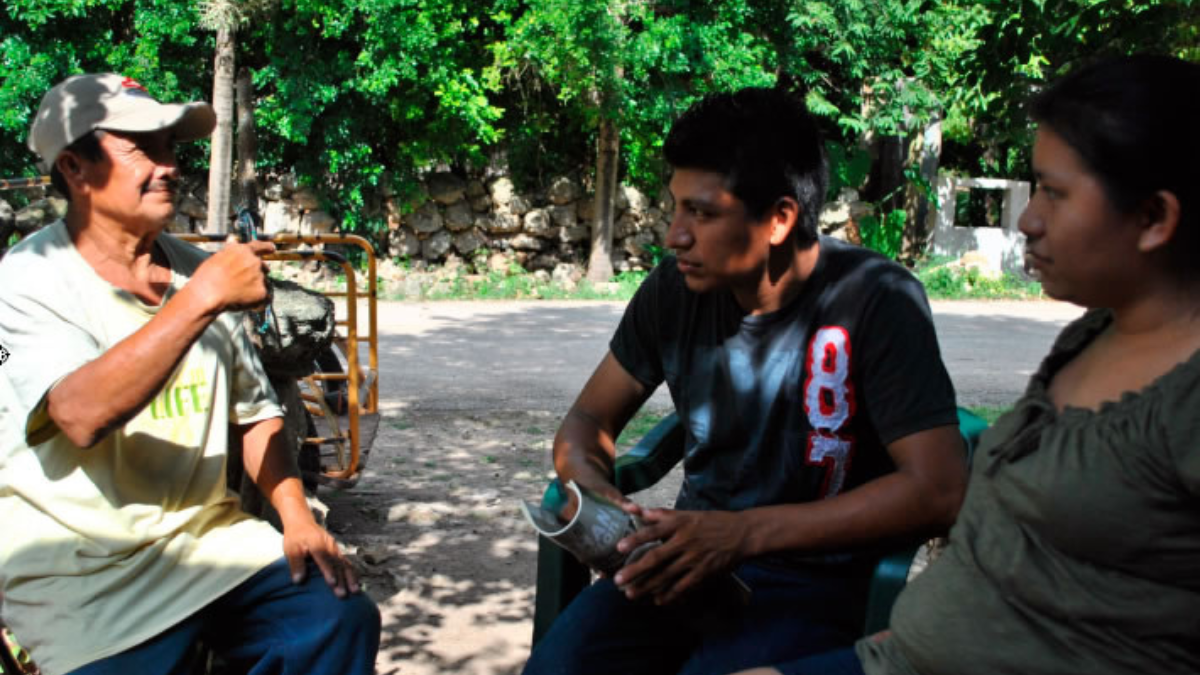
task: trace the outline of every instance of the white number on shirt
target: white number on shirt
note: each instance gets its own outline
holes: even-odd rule
[[[854,449],[852,438],[838,433],[851,419],[855,411],[854,391],[849,379],[850,361],[850,346],[848,333],[842,327],[828,326],[818,330],[810,342],[807,357],[807,369],[809,376],[804,388],[804,407],[812,430],[809,434],[807,463],[826,467],[827,472],[820,491],[820,498],[832,497],[841,491],[849,469]]]

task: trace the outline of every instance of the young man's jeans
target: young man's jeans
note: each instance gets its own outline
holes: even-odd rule
[[[181,623],[140,645],[72,671],[71,675],[191,675],[197,640],[214,650],[237,671],[253,675],[296,674],[315,675],[370,675],[374,670],[380,637],[380,614],[373,601],[361,592],[339,600],[328,586],[318,568],[310,560],[305,582],[293,585],[286,559],[280,559]]]
[[[849,647],[786,663],[773,665],[783,675],[865,675],[862,665],[853,648]]]
[[[648,601],[629,601],[607,578],[591,585],[561,614],[534,651],[524,671],[525,675],[638,675],[723,675],[747,668],[783,662],[851,645],[861,635],[869,577],[863,574],[787,571],[745,564],[736,573],[752,590],[749,604],[744,606],[712,598],[713,594],[700,591],[682,605],[659,608]]]

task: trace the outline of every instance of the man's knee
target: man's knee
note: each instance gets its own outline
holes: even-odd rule
[[[635,674],[672,672],[694,646],[694,635],[683,629],[679,614],[675,609],[659,607],[645,601],[630,601],[607,578],[587,587],[555,621],[550,630],[537,645],[525,667],[523,675],[583,675],[617,673]]]
[[[364,635],[374,636],[377,643],[381,628],[381,615],[378,606],[364,593],[357,593],[340,600],[338,604],[341,609],[339,621],[347,630],[353,630]]]

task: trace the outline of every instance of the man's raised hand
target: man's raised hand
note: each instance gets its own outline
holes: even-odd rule
[[[213,313],[235,310],[254,309],[264,304],[268,298],[267,275],[262,258],[276,250],[271,242],[253,241],[243,244],[231,236],[222,248],[199,266],[189,285],[194,285]]]

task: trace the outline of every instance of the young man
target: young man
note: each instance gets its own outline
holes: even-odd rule
[[[646,527],[621,542],[622,551],[659,539],[663,543],[610,578],[591,585],[560,617],[532,655],[525,673],[725,673],[789,654],[808,654],[851,643],[861,630],[868,578],[882,546],[949,527],[962,499],[966,475],[952,387],[942,362],[923,288],[906,270],[874,253],[817,235],[816,224],[828,182],[821,138],[803,105],[779,90],[750,89],[707,97],[674,124],[663,151],[674,172],[669,185],[676,205],[666,243],[676,254],[655,268],[630,304],[606,355],[560,426],[553,455],[558,475],[605,494],[642,518]],[[615,437],[661,382],[666,382],[687,434],[685,477],[675,509],[642,509],[620,496],[611,482]],[[728,592],[730,570],[751,589],[748,601]]]
[[[10,356],[0,369],[0,576],[4,618],[46,673],[186,673],[198,637],[236,666],[268,672],[373,673],[380,629],[378,609],[363,595],[335,540],[312,519],[282,431],[281,409],[242,325],[242,310],[265,302],[267,292],[261,256],[274,249],[267,243],[228,244],[212,257],[163,233],[174,214],[178,177],[173,144],[208,136],[216,122],[209,104],[161,105],[132,79],[110,74],[70,77],[45,94],[28,141],[70,203],[66,217],[16,245],[0,263],[0,341]],[[242,512],[224,480],[228,434],[241,436],[246,470],[281,515],[283,534]]]

